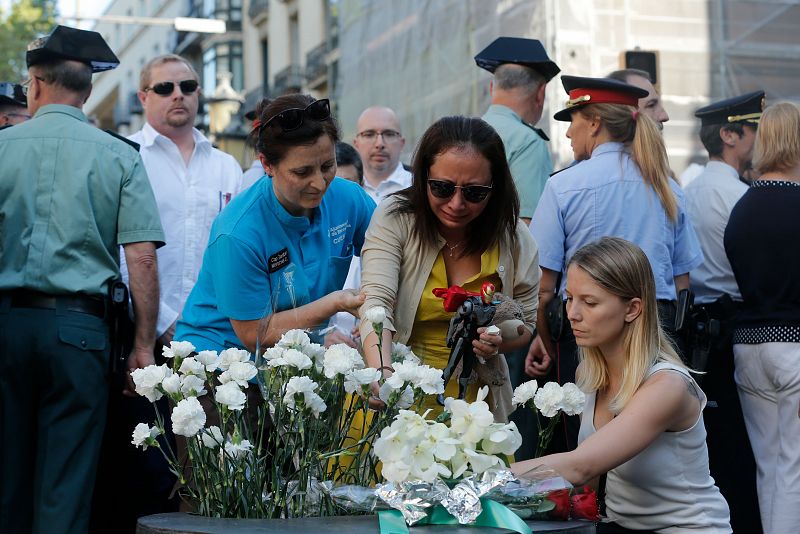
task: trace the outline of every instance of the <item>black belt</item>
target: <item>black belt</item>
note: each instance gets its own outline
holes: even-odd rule
[[[104,301],[98,298],[76,295],[69,296],[51,295],[34,291],[21,290],[0,293],[0,298],[10,300],[10,308],[22,308],[55,309],[60,308],[70,311],[88,314],[101,318],[105,318],[105,305]]]

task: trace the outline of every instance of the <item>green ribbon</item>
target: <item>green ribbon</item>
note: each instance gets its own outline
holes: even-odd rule
[[[500,528],[510,530],[522,534],[532,534],[532,530],[522,519],[506,506],[486,498],[481,498],[482,512],[471,526]],[[409,530],[400,511],[396,510],[378,511],[380,534],[409,534]],[[458,520],[453,516],[441,505],[436,505],[425,518],[420,521],[415,525],[459,525]]]

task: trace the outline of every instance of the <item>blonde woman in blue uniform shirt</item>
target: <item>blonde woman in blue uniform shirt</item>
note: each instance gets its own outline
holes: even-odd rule
[[[555,115],[556,120],[572,122],[566,134],[570,139],[577,164],[552,176],[548,181],[530,226],[539,247],[542,272],[539,309],[545,310],[552,299],[563,298],[565,277],[561,275],[568,261],[579,248],[604,236],[622,237],[638,245],[648,257],[656,279],[656,293],[662,322],[668,331],[673,320],[678,291],[689,287],[689,271],[701,264],[703,258],[697,237],[686,214],[684,196],[678,184],[671,178],[665,146],[659,131],[653,120],[637,111],[638,99],[648,95],[643,89],[614,80],[576,77],[564,75],[561,82],[569,95],[566,108]],[[532,376],[545,376],[553,360],[557,361],[558,381],[574,381],[578,357],[573,337],[566,323],[558,347],[553,343],[546,313],[540,313],[537,322],[539,337],[533,344],[526,361],[526,372]],[[567,429],[565,442],[556,443],[556,449],[570,450],[575,447],[578,424],[576,419]]]

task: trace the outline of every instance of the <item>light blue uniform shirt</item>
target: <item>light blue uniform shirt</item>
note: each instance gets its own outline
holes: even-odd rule
[[[314,301],[342,287],[353,255],[360,255],[366,230],[376,205],[358,184],[339,178],[333,180],[312,218],[292,216],[280,203],[274,193],[272,179],[266,176],[231,201],[214,222],[198,279],[184,307],[183,316],[177,325],[175,339],[192,342],[198,350],[221,350],[231,347],[245,348],[233,330],[230,319],[245,321],[261,319],[272,313],[295,308]]]
[[[547,143],[531,126],[527,124],[512,110],[505,106],[495,104],[490,106],[482,118],[495,129],[503,141],[506,155],[520,200],[520,217],[527,218],[532,217],[549,176],[553,171],[553,164]]]
[[[565,264],[579,248],[604,236],[622,237],[638,245],[647,255],[654,273],[658,299],[676,300],[674,277],[688,272],[702,263],[703,257],[698,239],[686,213],[684,195],[677,183],[670,179],[670,184],[677,200],[678,214],[676,223],[670,220],[655,190],[645,182],[631,157],[620,143],[605,143],[595,148],[590,158],[554,175],[548,181],[530,226],[539,247],[541,267],[564,273]],[[559,290],[562,296],[567,277],[563,276]]]

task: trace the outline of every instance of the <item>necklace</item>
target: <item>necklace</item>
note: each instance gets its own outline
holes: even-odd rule
[[[453,256],[454,258],[454,253],[464,242],[464,240],[462,240],[453,245],[448,244],[450,243],[445,242],[445,244],[448,249],[448,256],[452,258]]]

